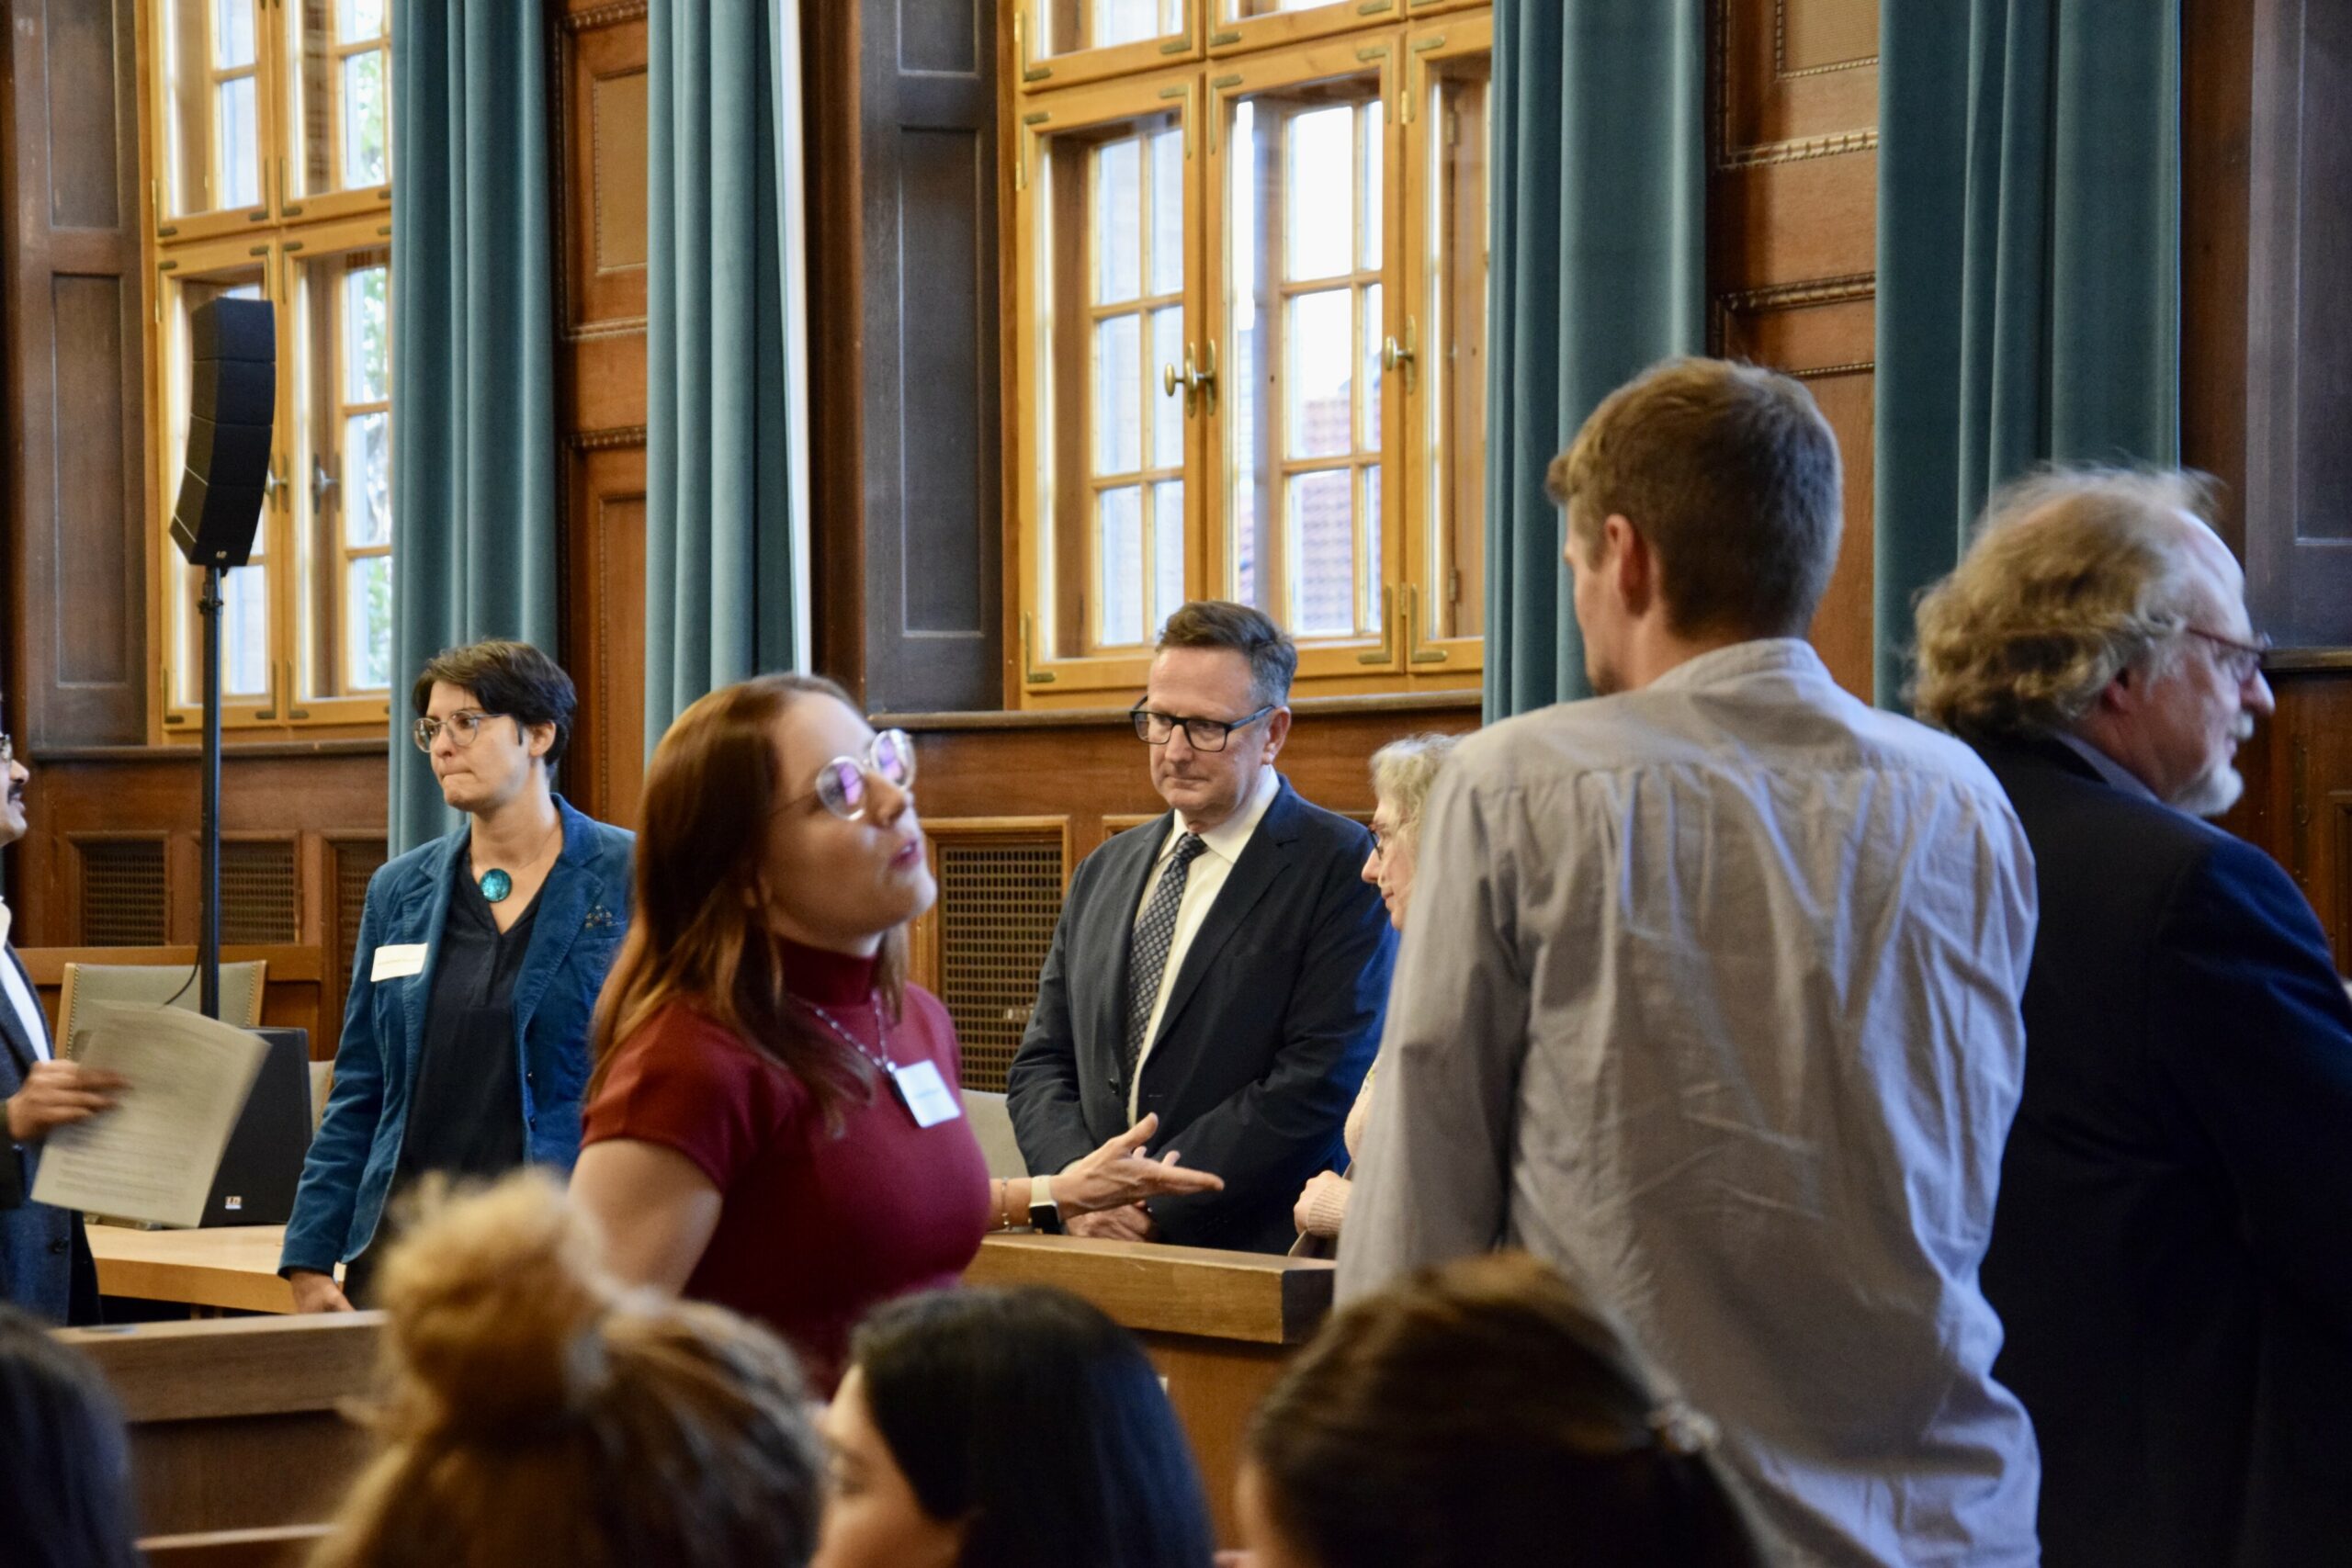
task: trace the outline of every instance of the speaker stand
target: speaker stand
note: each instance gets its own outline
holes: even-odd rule
[[[225,607],[219,565],[206,565],[198,607],[202,624],[202,694],[203,709],[200,905],[198,956],[199,1000],[203,1016],[216,1020],[220,1018],[220,887],[221,740],[221,622]]]

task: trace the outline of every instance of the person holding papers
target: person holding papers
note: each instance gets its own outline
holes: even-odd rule
[[[413,686],[415,744],[427,753],[447,805],[468,815],[457,831],[390,861],[369,882],[331,1094],[305,1167],[280,1261],[300,1311],[346,1310],[366,1298],[389,1201],[430,1173],[489,1179],[527,1162],[568,1170],[578,1151],[591,1010],[629,921],[631,833],[585,818],[551,791],[551,774],[568,743],[576,697],[570,678],[539,650],[516,641],[487,641],[441,653]],[[339,1260],[348,1265],[341,1288],[332,1272]]]
[[[635,921],[597,1010],[594,1077],[572,1193],[605,1232],[609,1264],[621,1277],[714,1302],[774,1326],[802,1354],[813,1388],[830,1396],[843,1368],[850,1329],[878,1300],[956,1281],[988,1230],[1029,1223],[1031,1181],[991,1181],[961,1106],[957,1037],[943,1004],[906,980],[908,926],[937,896],[913,802],[914,750],[903,731],[873,732],[837,685],[817,677],[776,673],[711,693],[683,713],[655,751],[646,775]],[[1217,1179],[1136,1155],[1156,1128],[1148,1117],[1054,1179],[1054,1200],[1064,1213],[1110,1209],[1155,1194],[1216,1190]]]
[[[47,1023],[29,979],[8,940],[12,916],[6,903],[0,901],[0,1102],[5,1102],[6,1148],[0,1151],[0,1299],[55,1322],[96,1323],[99,1309],[95,1267],[78,1212],[29,1201],[40,1146],[51,1132],[108,1109],[112,1092],[124,1087],[120,1078],[55,1059]],[[0,732],[0,848],[15,842],[28,830],[23,802],[29,772],[15,756],[11,737]]]

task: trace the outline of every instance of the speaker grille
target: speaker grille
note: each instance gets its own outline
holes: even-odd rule
[[[1037,976],[1048,952],[1063,902],[1062,851],[1058,834],[1051,839],[940,840],[938,846],[940,893],[940,996],[955,1021],[961,1045],[964,1084],[969,1089],[1001,1092],[1035,999]]]
[[[221,940],[223,945],[270,945],[292,943],[299,940],[300,918],[295,844],[290,840],[224,840],[220,846]]]
[[[164,840],[77,840],[79,869],[80,946],[158,946],[166,943],[166,852]]]
[[[368,881],[388,857],[384,840],[352,840],[339,843],[335,849],[335,972],[338,987],[347,984],[355,959],[357,938]]]

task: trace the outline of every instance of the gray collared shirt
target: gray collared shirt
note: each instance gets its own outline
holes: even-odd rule
[[[2039,1456],[2025,1410],[1990,1374],[2002,1329],[1976,1283],[2024,1061],[2019,1012],[2037,911],[2030,850],[1997,782],[1962,745],[1844,694],[1801,640],[1740,643],[1690,661],[1639,693],[1557,705],[1497,725],[1465,740],[1437,780],[1421,825],[1417,879],[1379,1061],[1380,1077],[1340,1253],[1340,1293],[1352,1300],[1418,1267],[1504,1244],[1549,1258],[1622,1325],[1665,1382],[1721,1424],[1721,1456],[1778,1563],[2034,1563]]]

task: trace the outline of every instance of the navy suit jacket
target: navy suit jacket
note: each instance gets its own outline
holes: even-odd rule
[[[37,1173],[38,1155],[34,1149],[15,1150],[0,1128],[0,1299],[56,1322],[88,1323],[97,1320],[97,1292],[95,1268],[80,1213],[31,1202],[28,1196]],[[28,1038],[15,1009],[0,994],[0,1101],[17,1094],[39,1056],[35,1043]],[[0,961],[15,968],[28,995],[35,989],[12,947],[0,946]]]
[[[2041,915],[2023,1007],[2028,1050],[2022,1101],[2007,1146],[1983,1284],[2007,1330],[1996,1373],[2030,1408],[2043,1455],[2041,1536],[2052,1566],[2343,1563],[2352,1541],[2352,1012],[2315,916],[2295,885],[2267,855],[2208,824],[2106,784],[2079,754],[2045,740],[1979,747],[2011,798],[2036,856]]]
[[[1293,1206],[1308,1178],[1343,1159],[1342,1124],[1378,1046],[1396,943],[1377,892],[1358,878],[1372,841],[1363,826],[1303,801],[1285,780],[1230,872],[1179,967],[1157,1035],[1142,1064],[1137,1112],[1159,1114],[1157,1146],[1179,1149],[1185,1164],[1223,1177],[1223,1191],[1153,1200],[1148,1206],[1164,1239],[1182,1245],[1280,1252],[1294,1241]],[[1039,982],[1037,1002],[1008,1078],[1009,1110],[1030,1171],[1053,1174],[1129,1126],[1124,1058],[1129,936],[1150,869],[1173,824],[1172,813],[1114,837],[1077,869]]]

